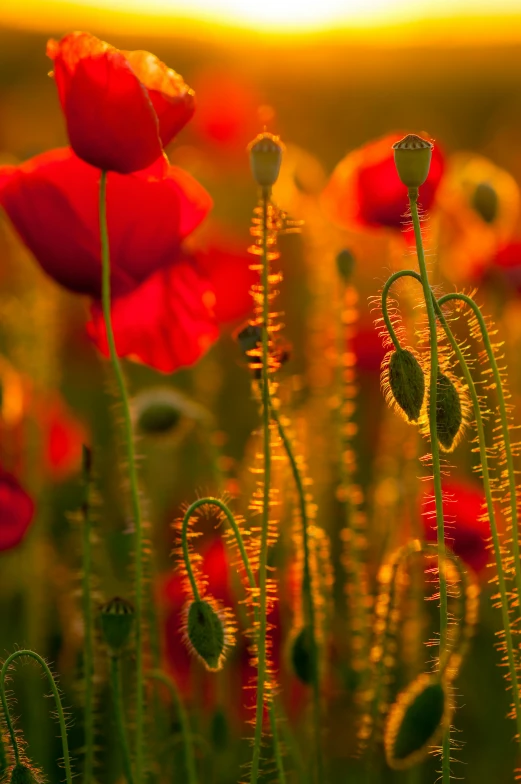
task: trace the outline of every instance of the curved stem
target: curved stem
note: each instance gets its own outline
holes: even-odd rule
[[[16,764],[20,765],[20,751],[13,722],[11,717],[5,689],[5,681],[7,672],[11,663],[18,657],[25,656],[32,658],[40,664],[47,678],[51,688],[55,702],[58,719],[60,727],[60,733],[62,742],[63,758],[67,784],[72,784],[72,776],[68,744],[67,731],[65,717],[58,688],[54,679],[53,675],[44,659],[34,651],[27,649],[22,649],[14,652],[7,658],[2,667],[0,673],[0,698],[12,746]]]
[[[422,236],[417,204],[418,194],[417,189],[409,189],[409,201],[416,243],[417,255],[428,319],[430,339],[430,379],[429,404],[429,424],[432,458],[434,491],[436,514],[438,554],[438,569],[440,592],[440,656],[446,644],[448,629],[447,600],[447,589],[446,578],[443,572],[442,563],[445,557],[445,540],[441,475],[440,453],[437,432],[437,402],[438,356],[436,319],[424,254]],[[444,734],[442,744],[442,784],[450,784],[450,739],[448,729]]]
[[[99,193],[99,210],[102,268],[102,305],[110,357],[117,383],[122,407],[129,479],[135,530],[134,561],[135,572],[136,668],[136,778],[137,784],[142,784],[144,776],[144,703],[143,678],[143,641],[142,637],[143,619],[143,528],[140,505],[132,423],[130,408],[125,381],[116,348],[111,318],[110,252],[107,219],[106,191],[107,187],[107,172],[102,170]]]
[[[113,704],[122,756],[124,775],[128,784],[133,784],[133,780],[130,753],[125,723],[123,701],[122,696],[120,658],[119,656],[110,656],[110,678],[113,700]]]
[[[169,692],[178,714],[184,744],[187,779],[188,784],[197,784],[197,777],[194,752],[190,727],[187,714],[177,688],[175,681],[170,677],[160,670],[155,669],[146,673],[146,678],[157,681],[165,685]]]
[[[308,528],[309,524],[305,492],[297,461],[290,441],[281,420],[279,413],[270,400],[270,406],[272,418],[275,422],[291,467],[297,492],[302,526],[302,535],[304,570],[302,589],[307,618],[311,651],[313,692],[313,713],[316,754],[316,779],[320,784],[324,784],[324,779],[320,737],[321,732],[320,715],[320,691],[318,661],[318,647],[316,637],[315,609],[313,599],[313,588],[310,564],[309,535]]]
[[[262,415],[264,470],[263,504],[259,564],[259,623],[257,639],[258,657],[256,717],[250,784],[256,784],[258,778],[262,739],[267,664],[266,659],[267,611],[267,569],[271,468],[270,409],[268,360],[269,346],[268,324],[269,316],[269,270],[268,247],[268,217],[269,191],[263,188],[262,195],[262,266],[261,279],[263,299],[261,332],[262,338]]]
[[[91,574],[92,570],[91,535],[92,523],[90,511],[90,485],[91,479],[90,472],[91,454],[89,448],[83,445],[83,477],[85,497],[82,509],[83,515],[82,538],[83,565],[82,574],[82,604],[84,627],[83,660],[83,675],[85,683],[84,726],[84,736],[85,752],[83,776],[84,784],[91,784],[93,776],[94,754],[94,691],[93,687],[94,677],[94,632],[91,591]]]

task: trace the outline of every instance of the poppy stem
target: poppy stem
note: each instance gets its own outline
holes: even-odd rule
[[[51,688],[55,702],[61,737],[63,754],[63,762],[65,770],[67,784],[72,784],[72,775],[68,745],[67,730],[64,712],[58,688],[52,673],[44,659],[37,653],[29,649],[16,650],[5,661],[0,672],[0,698],[13,750],[16,765],[21,764],[21,755],[16,733],[10,713],[5,686],[6,677],[12,663],[17,658],[24,656],[34,659],[43,669]]]
[[[110,254],[107,220],[107,172],[102,170],[100,180],[99,207],[102,271],[102,305],[110,357],[116,378],[122,405],[129,478],[135,531],[134,564],[135,574],[136,666],[136,779],[137,784],[142,784],[144,780],[144,700],[143,677],[143,528],[140,505],[133,431],[129,401],[123,374],[116,348],[111,318],[111,299]]]
[[[197,784],[197,777],[194,750],[191,731],[187,713],[185,709],[176,684],[174,680],[162,671],[157,669],[146,672],[146,678],[163,684],[168,690],[178,715],[185,752],[185,759],[187,778],[187,784]]]
[[[437,409],[438,359],[437,332],[436,318],[425,260],[419,215],[417,206],[418,188],[409,188],[408,194],[416,245],[417,255],[428,319],[430,339],[430,388],[428,402],[429,422],[437,529],[438,561],[438,570],[440,594],[440,657],[446,645],[448,630],[447,590],[446,578],[442,566],[446,556],[440,453],[437,430]],[[442,743],[442,784],[450,784],[450,729],[444,732]]]
[[[259,621],[257,639],[257,653],[258,659],[256,716],[250,784],[256,784],[259,772],[262,739],[267,667],[266,654],[267,612],[267,570],[271,469],[270,399],[269,388],[269,335],[268,331],[269,313],[269,268],[268,245],[268,217],[270,188],[262,187],[262,240],[261,255],[262,261],[261,278],[262,300],[262,320],[261,325],[262,347],[261,355],[262,363],[261,373],[262,383],[262,418],[264,469],[263,503],[259,563]]]
[[[82,507],[82,546],[83,559],[82,580],[82,604],[84,628],[83,655],[83,678],[85,686],[84,721],[84,740],[85,750],[83,776],[84,784],[91,784],[93,776],[94,752],[94,631],[91,594],[92,556],[91,538],[92,528],[90,499],[91,483],[91,453],[89,448],[83,444],[83,469],[84,499]]]
[[[313,715],[316,761],[315,780],[321,784],[325,784],[320,738],[321,732],[320,687],[318,661],[318,646],[316,636],[316,629],[315,608],[313,598],[313,586],[310,562],[309,533],[309,523],[306,496],[302,479],[292,445],[284,427],[278,411],[270,397],[271,416],[276,424],[282,443],[290,464],[297,492],[302,529],[302,539],[304,571],[302,586],[307,627],[309,636],[311,659],[313,695]]]
[[[121,751],[124,774],[127,784],[133,784],[133,779],[129,747],[125,722],[122,694],[121,673],[121,656],[110,655],[110,680],[114,712],[116,721],[118,737]]]
[[[5,745],[3,739],[3,729],[0,724],[0,779],[1,781],[6,772],[8,767],[8,760]]]

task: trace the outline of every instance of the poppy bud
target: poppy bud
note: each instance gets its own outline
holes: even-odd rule
[[[134,607],[127,601],[116,596],[101,608],[101,629],[103,638],[109,649],[111,655],[118,656],[121,652],[128,641],[131,634],[134,620]]]
[[[395,165],[400,179],[404,185],[410,188],[416,189],[424,183],[429,173],[433,144],[414,134],[410,134],[405,137],[393,145]]]
[[[37,780],[32,770],[27,766],[19,763],[15,765],[12,771],[10,780],[10,784],[36,784]]]
[[[336,263],[338,272],[345,282],[349,280],[353,273],[355,265],[355,258],[350,250],[344,249],[339,252],[336,258]]]
[[[460,398],[457,390],[452,380],[445,374],[438,372],[437,385],[437,401],[436,405],[437,421],[437,434],[440,445],[445,451],[450,451],[455,445],[455,439],[459,432],[463,422],[463,416]]]
[[[474,209],[486,223],[493,223],[497,216],[499,207],[498,194],[492,185],[487,182],[482,182],[477,185],[471,200],[471,205]]]
[[[191,648],[202,661],[208,670],[215,671],[220,670],[224,658],[225,646],[225,624],[221,615],[207,600],[195,600],[189,605],[186,624],[186,636]]]
[[[426,756],[437,735],[448,721],[451,709],[445,687],[440,681],[427,675],[421,675],[398,699],[391,709],[386,726],[384,739],[387,762],[392,769],[406,769],[417,763]]]
[[[313,680],[313,655],[311,643],[311,638],[308,627],[303,627],[296,635],[292,641],[290,653],[292,667],[297,678],[303,683],[307,685],[311,684]]]
[[[389,383],[394,398],[399,407],[403,410],[409,421],[414,422],[418,420],[424,399],[425,385],[424,373],[418,361],[409,350],[398,348],[391,356],[389,367]]]
[[[249,146],[251,168],[255,181],[263,188],[270,188],[278,179],[281,163],[283,148],[279,137],[267,132],[258,135]]]

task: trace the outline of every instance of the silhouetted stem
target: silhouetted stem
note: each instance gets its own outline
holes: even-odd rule
[[[127,390],[116,348],[111,318],[110,254],[107,220],[106,190],[107,186],[107,172],[101,171],[99,198],[99,206],[102,270],[102,305],[110,357],[116,378],[122,407],[130,489],[135,530],[134,558],[136,642],[136,710],[135,714],[136,730],[135,754],[136,760],[136,783],[142,784],[144,777],[144,702],[143,677],[143,641],[142,637],[143,619],[143,565],[142,561],[143,541],[143,527],[140,506],[133,431]]]
[[[122,698],[120,656],[110,656],[110,678],[113,701],[114,714],[116,720],[117,730],[122,758],[124,775],[128,784],[133,784],[133,780],[130,753],[125,722],[123,700]]]
[[[0,672],[0,698],[11,742],[16,764],[20,764],[20,750],[10,712],[6,694],[5,681],[8,670],[12,662],[17,658],[24,656],[34,659],[42,668],[48,680],[55,702],[61,737],[63,753],[63,760],[67,784],[72,784],[72,777],[65,717],[58,688],[51,672],[45,660],[37,653],[28,649],[14,651],[5,661]]]
[[[187,714],[177,688],[175,681],[163,672],[159,670],[153,670],[146,673],[146,678],[155,680],[161,683],[168,689],[177,713],[181,727],[181,732],[184,746],[187,777],[188,784],[197,784],[197,778],[194,751],[191,732]]]

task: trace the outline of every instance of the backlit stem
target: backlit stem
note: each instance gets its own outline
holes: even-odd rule
[[[132,772],[130,753],[125,722],[124,709],[122,696],[120,656],[110,656],[110,678],[112,694],[114,714],[116,720],[117,730],[122,757],[124,774],[127,784],[134,784]]]

